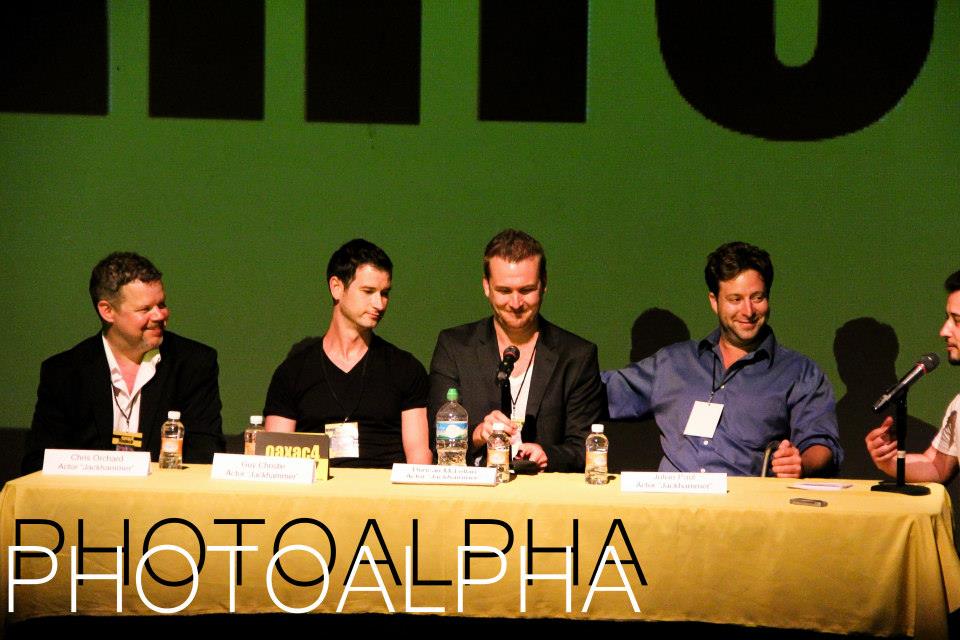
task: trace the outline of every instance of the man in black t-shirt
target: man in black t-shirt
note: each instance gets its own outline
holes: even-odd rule
[[[331,462],[333,466],[388,467],[397,462],[431,464],[432,456],[429,446],[427,415],[428,380],[424,367],[409,353],[374,335],[373,331],[386,311],[392,280],[392,263],[384,251],[368,241],[355,238],[341,247],[331,256],[327,269],[327,280],[333,303],[330,325],[323,337],[298,343],[274,373],[268,392],[264,410],[266,431],[327,432],[331,437]]]

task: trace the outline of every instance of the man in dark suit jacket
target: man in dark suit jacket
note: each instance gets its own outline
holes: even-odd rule
[[[160,273],[146,258],[132,253],[113,253],[94,267],[89,292],[102,324],[102,332],[42,363],[37,402],[21,469],[25,473],[40,469],[45,448],[114,449],[114,433],[142,433],[141,448],[157,459],[161,445],[160,428],[169,410],[179,410],[185,427],[183,454],[184,462],[210,463],[214,452],[224,450],[216,352],[210,347],[164,330],[169,316]]]
[[[439,336],[431,363],[430,380],[430,412],[433,417],[444,402],[448,388],[457,388],[470,418],[468,459],[472,461],[483,453],[494,422],[504,423],[507,434],[523,434],[516,456],[537,464],[541,471],[582,471],[584,463],[584,441],[591,425],[601,417],[604,400],[595,345],[546,321],[539,313],[546,287],[546,260],[541,244],[523,231],[505,230],[492,239],[485,249],[483,287],[493,311],[493,317],[443,331]],[[510,376],[509,402],[497,382],[501,355],[508,346],[518,347],[519,354]],[[508,402],[510,415],[500,409]]]

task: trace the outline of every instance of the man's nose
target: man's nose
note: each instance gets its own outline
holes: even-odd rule
[[[949,317],[943,324],[939,333],[940,337],[948,338],[952,335],[953,323]]]

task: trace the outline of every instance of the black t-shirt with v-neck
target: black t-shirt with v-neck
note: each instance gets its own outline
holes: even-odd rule
[[[297,420],[297,432],[323,432],[326,423],[359,422],[359,457],[331,459],[331,466],[350,467],[389,467],[395,462],[405,462],[402,441],[401,412],[409,409],[426,407],[429,387],[426,370],[415,357],[374,335],[366,354],[347,373],[338,368],[324,352],[321,339],[311,340],[304,346],[298,345],[276,370],[271,381],[263,415],[274,415]]]

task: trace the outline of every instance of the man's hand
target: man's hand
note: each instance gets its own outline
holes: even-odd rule
[[[881,425],[868,433],[865,438],[866,447],[876,467],[890,476],[896,476],[896,462],[898,443],[894,436],[889,432],[894,422],[892,417],[887,417]]]
[[[523,459],[527,459],[538,464],[540,471],[544,471],[547,467],[548,461],[547,455],[541,446],[536,443],[521,443],[518,450],[517,458]]]
[[[516,427],[512,420],[507,417],[501,411],[497,410],[491,412],[485,416],[484,420],[476,426],[472,434],[472,442],[475,448],[479,448],[484,446],[493,430],[493,425],[498,422],[504,424],[504,433],[512,437],[516,431]]]
[[[789,440],[783,440],[773,455],[772,465],[772,469],[776,477],[789,478],[800,478],[802,473],[802,462],[801,455],[798,449],[791,444]]]

